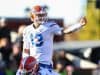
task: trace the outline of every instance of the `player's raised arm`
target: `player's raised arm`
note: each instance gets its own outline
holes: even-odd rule
[[[68,34],[80,29],[84,26],[86,25],[87,21],[85,17],[82,17],[77,24],[72,25],[64,29],[63,32],[64,33]]]

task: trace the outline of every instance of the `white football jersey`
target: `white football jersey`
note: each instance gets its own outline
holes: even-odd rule
[[[52,63],[53,48],[53,38],[55,34],[59,34],[60,36],[62,28],[54,22],[47,22],[45,23],[44,24],[39,26],[39,27],[35,29],[33,26],[33,24],[30,25],[25,28],[23,34],[23,40],[24,44],[23,45],[23,49],[29,49],[30,51],[30,56],[34,56],[37,60],[39,63],[49,64]]]

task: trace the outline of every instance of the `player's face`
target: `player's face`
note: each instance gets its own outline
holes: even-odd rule
[[[47,13],[36,13],[35,16],[34,21],[35,23],[42,24],[46,22],[47,20]]]

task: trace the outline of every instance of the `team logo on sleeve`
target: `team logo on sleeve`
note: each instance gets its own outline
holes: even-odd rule
[[[34,45],[38,47],[42,46],[43,44],[43,38],[42,34],[34,34],[36,35],[31,34],[30,37],[32,45]]]

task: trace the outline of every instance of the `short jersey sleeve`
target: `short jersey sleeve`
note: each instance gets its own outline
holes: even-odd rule
[[[23,49],[29,49],[29,41],[27,29],[25,28],[23,31]]]
[[[61,35],[62,33],[63,28],[62,28],[58,25],[57,24],[53,24],[51,27],[52,34],[53,33],[57,35]]]

